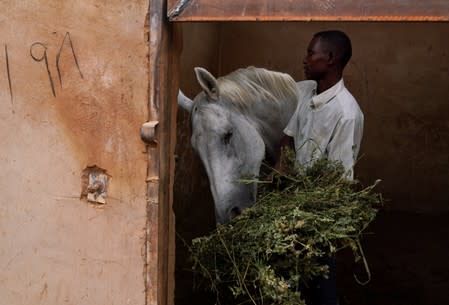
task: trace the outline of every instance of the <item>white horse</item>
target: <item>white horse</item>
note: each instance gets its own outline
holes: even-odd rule
[[[217,79],[213,75],[203,68],[195,68],[196,77],[203,90],[192,101],[180,91],[178,97],[178,104],[191,113],[192,132],[191,143],[205,167],[208,176],[215,206],[216,223],[225,223],[242,212],[241,210],[255,204],[257,187],[256,183],[246,184],[237,181],[246,176],[258,176],[263,159],[273,162],[279,155],[279,144],[283,134],[283,130],[295,110],[297,105],[298,89],[296,83],[289,75],[260,68],[251,67],[244,69],[240,69]]]

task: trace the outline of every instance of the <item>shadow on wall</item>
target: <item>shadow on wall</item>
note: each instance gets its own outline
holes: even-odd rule
[[[366,275],[360,263],[355,264],[350,253],[345,252],[338,256],[337,273],[338,283],[341,305],[377,305],[381,304],[408,305],[426,305],[449,304],[449,265],[447,261],[449,254],[449,225],[447,221],[449,213],[436,214],[426,213],[381,212],[375,221],[367,231],[373,233],[366,236],[362,243],[370,268],[372,278],[369,284],[361,286],[354,281],[353,273],[357,274],[358,278],[365,279]]]
[[[175,305],[208,304],[212,297],[194,291],[194,277],[190,267],[189,256],[189,251],[186,244],[190,244],[193,238],[205,235],[215,227],[215,219],[213,201],[209,188],[208,178],[202,164],[199,159],[194,153],[190,145],[190,128],[186,128],[181,131],[178,130],[178,137],[177,141],[178,149],[176,155],[177,162],[176,167],[174,190],[174,202],[173,207],[176,220],[176,254],[175,277]],[[187,113],[178,113],[178,126],[191,126],[188,122],[190,119]]]

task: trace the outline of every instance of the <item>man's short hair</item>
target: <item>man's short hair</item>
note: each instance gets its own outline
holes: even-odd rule
[[[338,58],[342,66],[340,67],[344,68],[349,61],[352,55],[352,47],[350,38],[342,31],[334,30],[327,31],[322,31],[314,34],[313,38],[318,38],[326,44],[327,44],[330,49],[335,53],[334,55]]]

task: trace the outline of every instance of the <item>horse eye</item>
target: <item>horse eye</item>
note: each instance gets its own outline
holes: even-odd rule
[[[224,136],[223,138],[223,142],[226,146],[227,145],[230,143],[231,138],[233,134],[232,131],[228,131]]]

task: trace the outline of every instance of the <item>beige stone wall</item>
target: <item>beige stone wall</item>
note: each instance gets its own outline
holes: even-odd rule
[[[147,49],[144,27],[149,1],[90,1],[27,0],[23,1],[2,1],[0,5],[0,143],[0,303],[13,305],[24,304],[89,304],[102,305],[145,304],[144,257],[146,210],[146,160],[145,147],[139,136],[140,124],[147,119]],[[105,205],[96,205],[80,199],[83,169],[91,165],[102,167],[111,176]]]

